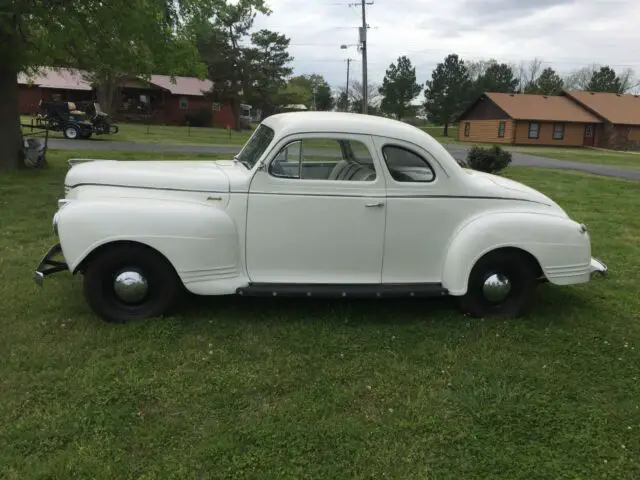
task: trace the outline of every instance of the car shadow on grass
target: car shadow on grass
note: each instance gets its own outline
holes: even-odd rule
[[[204,320],[279,323],[285,323],[303,320],[320,320],[331,323],[403,324],[424,321],[452,321],[475,320],[459,311],[457,298],[449,296],[430,298],[372,298],[332,299],[283,297],[199,296],[187,293],[174,310],[173,314],[187,321],[199,322]],[[523,323],[537,324],[551,318],[556,322],[572,316],[593,313],[597,306],[591,304],[589,295],[573,287],[558,287],[546,285],[540,285],[530,312],[516,320]]]

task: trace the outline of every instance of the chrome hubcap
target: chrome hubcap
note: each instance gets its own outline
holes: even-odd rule
[[[126,303],[133,304],[140,302],[144,299],[148,292],[148,283],[145,277],[137,271],[130,271],[123,271],[117,275],[114,281],[114,291],[119,299]]]
[[[67,136],[71,138],[75,138],[76,134],[76,130],[72,128],[68,128],[66,131]]]
[[[507,276],[500,274],[491,274],[485,281],[483,288],[483,292],[484,296],[488,301],[496,303],[503,301],[509,294],[511,290],[511,282]]]

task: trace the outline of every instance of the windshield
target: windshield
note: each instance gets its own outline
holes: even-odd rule
[[[249,169],[252,169],[258,160],[263,154],[273,139],[275,134],[274,130],[261,123],[241,151],[235,158]]]

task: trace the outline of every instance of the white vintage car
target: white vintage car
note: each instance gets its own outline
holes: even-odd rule
[[[389,119],[345,113],[299,112],[273,115],[262,122],[235,158],[221,161],[126,161],[98,160],[72,161],[65,180],[65,195],[52,222],[59,241],[44,257],[34,273],[39,285],[48,274],[63,270],[83,274],[84,295],[90,308],[104,320],[118,322],[165,314],[184,290],[200,295],[248,295],[333,297],[458,296],[463,312],[476,316],[520,316],[531,303],[536,285],[543,280],[560,286],[588,282],[594,272],[607,273],[606,264],[592,257],[587,227],[573,220],[549,197],[515,181],[462,168],[443,146],[419,128]]]

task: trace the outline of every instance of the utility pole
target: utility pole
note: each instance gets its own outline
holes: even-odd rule
[[[347,73],[346,90],[345,107],[345,111],[348,111],[349,103],[349,90],[350,70],[350,64],[353,60],[350,58],[346,59],[347,65]]]
[[[368,27],[366,21],[366,0],[361,0],[362,14],[361,44],[362,46],[362,63],[363,98],[363,114],[368,114],[368,97],[367,52],[367,31]]]
[[[362,25],[359,29],[360,43],[359,48],[361,49],[363,66],[362,64],[362,84],[363,82],[362,90],[363,104],[362,109],[363,115],[368,113],[368,77],[367,72],[367,34],[368,26],[366,20],[366,5],[374,5],[374,1],[368,2],[365,0],[361,0],[357,3],[349,4],[351,6],[360,6],[362,10]]]

